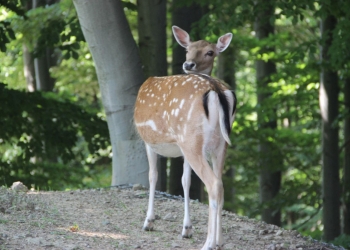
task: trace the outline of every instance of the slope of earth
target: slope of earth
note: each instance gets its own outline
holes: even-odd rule
[[[182,239],[181,234],[183,211],[183,201],[158,193],[155,203],[157,218],[155,225],[155,231],[147,232],[141,230],[145,218],[148,201],[148,190],[134,190],[130,188],[117,188],[94,190],[82,190],[62,192],[37,192],[17,193],[10,189],[0,188],[0,249],[34,249],[38,250],[47,249],[72,249],[155,249],[200,249],[204,243],[206,237],[208,210],[208,206],[195,201],[191,201],[191,214],[193,225],[193,237],[189,239]],[[298,232],[284,230],[280,228],[243,217],[224,211],[223,216],[223,231],[225,242],[225,249],[270,250],[285,250],[289,249],[308,250],[319,250],[342,249],[302,237]]]

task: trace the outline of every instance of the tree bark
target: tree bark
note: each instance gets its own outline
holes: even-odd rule
[[[235,64],[235,59],[236,61],[235,55],[235,51],[233,47],[234,46],[229,46],[225,51],[224,53],[220,53],[218,56],[217,67],[218,68],[217,73],[217,77],[222,80],[226,83],[230,85],[231,89],[234,90],[236,89]]]
[[[339,140],[338,130],[338,126],[334,123],[338,115],[338,96],[339,92],[337,72],[330,69],[329,49],[332,43],[332,32],[334,31],[336,24],[336,19],[332,16],[328,16],[321,21],[321,33],[323,41],[323,45],[321,48],[321,59],[322,65],[320,81],[320,88],[319,99],[322,118],[322,153],[323,183],[322,187],[323,195],[323,213],[324,235],[324,240],[329,241],[340,235],[340,192],[339,169],[339,148],[338,144]]]
[[[47,48],[44,53],[44,54],[37,58],[34,58],[35,79],[36,81],[36,90],[41,91],[52,91],[55,85],[55,79],[51,77],[49,70],[51,69],[49,68],[58,64],[55,61],[56,57],[54,53],[54,50],[52,49]]]
[[[144,81],[138,49],[132,35],[124,13],[122,5],[120,0],[106,0],[102,2],[98,1],[82,0],[73,0],[74,4],[77,11],[82,30],[89,47],[96,66],[96,71],[100,87],[103,105],[105,109],[112,147],[113,153],[112,164],[113,162],[112,185],[116,185],[130,183],[139,183],[148,187],[148,163],[146,154],[144,144],[138,137],[133,124],[133,109],[139,87]]]
[[[202,9],[199,5],[193,4],[188,7],[177,7],[181,0],[173,0],[172,13],[172,24],[180,27],[188,32],[190,32],[193,23],[199,21],[203,13]],[[183,195],[183,191],[181,181],[183,170],[183,158],[171,158],[170,170],[169,183],[169,193],[176,195]],[[182,65],[186,60],[186,56],[184,48],[179,45],[178,44],[173,36],[173,40],[172,73],[174,75],[183,73]],[[202,200],[203,192],[203,185],[199,177],[192,171],[191,180],[190,195],[191,199],[195,199]],[[191,37],[192,41],[198,39],[198,37]]]
[[[35,82],[35,89],[39,91],[52,91],[55,85],[55,79],[51,77],[49,70],[53,66],[57,66],[57,55],[53,48],[46,48],[40,56],[34,59]],[[59,0],[33,0],[32,4],[32,8],[43,7],[46,5],[51,5],[55,3],[59,2]]]
[[[24,74],[26,81],[27,87],[28,92],[32,92],[36,91],[35,71],[34,66],[34,58],[28,47],[24,42],[22,46],[23,52]],[[28,11],[32,8],[33,4],[33,0],[29,0],[24,3],[24,8],[27,12]]]
[[[344,141],[345,145],[344,150],[344,159],[343,190],[343,198],[344,202],[343,211],[343,233],[349,235],[350,235],[350,78],[345,79],[344,94],[345,107],[346,113],[346,117],[344,123]]]
[[[281,225],[281,214],[280,209],[270,204],[279,192],[281,183],[281,171],[279,170],[281,162],[276,154],[276,149],[272,143],[265,140],[261,139],[259,143],[259,156],[260,178],[259,184],[260,186],[260,201],[263,207],[261,212],[262,220],[267,223],[279,226]],[[257,39],[261,40],[266,38],[270,35],[274,34],[274,24],[270,23],[271,18],[273,17],[275,8],[272,0],[267,1],[258,1],[258,11],[254,25]],[[272,75],[276,73],[276,64],[270,60],[266,61],[262,60],[256,60],[256,76],[257,80],[258,102],[259,104],[263,104],[266,99],[270,98],[271,94],[267,89]],[[264,110],[260,109],[258,113],[259,130],[269,129],[274,130],[277,128],[277,122],[275,117],[266,117]],[[263,48],[263,52],[267,52],[274,51],[273,46]]]
[[[139,45],[140,54],[143,67],[143,71],[146,77],[153,76],[167,76],[166,43],[166,0],[137,0],[138,16],[138,23]]]
[[[145,77],[147,78],[151,76],[166,76],[167,74],[166,26],[166,0],[137,0],[138,16],[139,49]],[[158,179],[156,189],[162,191],[166,191],[167,187],[167,158],[158,155],[157,167],[158,171]]]
[[[26,81],[27,85],[27,89],[29,92],[33,92],[36,91],[35,71],[34,66],[34,59],[26,44],[23,44],[22,49],[23,47],[23,56],[24,70],[24,74]]]

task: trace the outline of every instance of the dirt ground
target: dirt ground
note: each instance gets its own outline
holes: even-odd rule
[[[168,249],[200,249],[205,241],[207,226],[208,209],[207,205],[191,200],[191,216],[193,224],[193,237],[189,239],[182,239],[181,234],[183,214],[183,200],[160,193],[156,196],[155,206],[157,217],[155,224],[155,231],[147,232],[141,230],[146,213],[148,198],[148,191],[144,189],[124,187],[93,190],[89,190],[38,192],[18,192],[2,187],[0,191],[0,250],[11,249],[33,249],[37,250],[50,249],[62,249],[66,250],[81,249],[145,249],[149,250]],[[341,249],[303,237],[296,231],[289,231],[225,211],[223,215],[223,230],[225,242],[225,249],[268,250],[285,250],[289,249],[308,250],[318,250]]]

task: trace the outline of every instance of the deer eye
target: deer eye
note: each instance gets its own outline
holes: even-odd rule
[[[211,49],[211,51],[209,51],[204,55],[213,56],[214,54],[214,53]]]

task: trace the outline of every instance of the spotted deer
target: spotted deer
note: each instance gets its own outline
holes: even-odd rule
[[[184,191],[184,215],[182,237],[192,237],[192,226],[190,217],[189,198],[191,167],[207,187],[209,199],[209,214],[207,239],[202,249],[220,249],[223,245],[221,218],[223,203],[223,192],[222,173],[227,145],[231,144],[229,136],[234,118],[236,99],[234,94],[220,81],[209,76],[213,67],[214,57],[227,48],[232,38],[232,34],[228,33],[220,37],[215,45],[202,40],[194,42],[190,41],[189,34],[178,27],[173,26],[173,33],[178,43],[187,50],[186,61],[183,65],[183,70],[188,74],[163,77],[150,77],[142,84],[137,97],[134,113],[134,121],[139,134],[145,143],[149,164],[149,175],[150,189],[147,215],[143,226],[143,230],[153,230],[155,217],[154,208],[154,195],[158,175],[156,165],[158,154],[168,157],[175,157],[184,156],[182,183]]]

